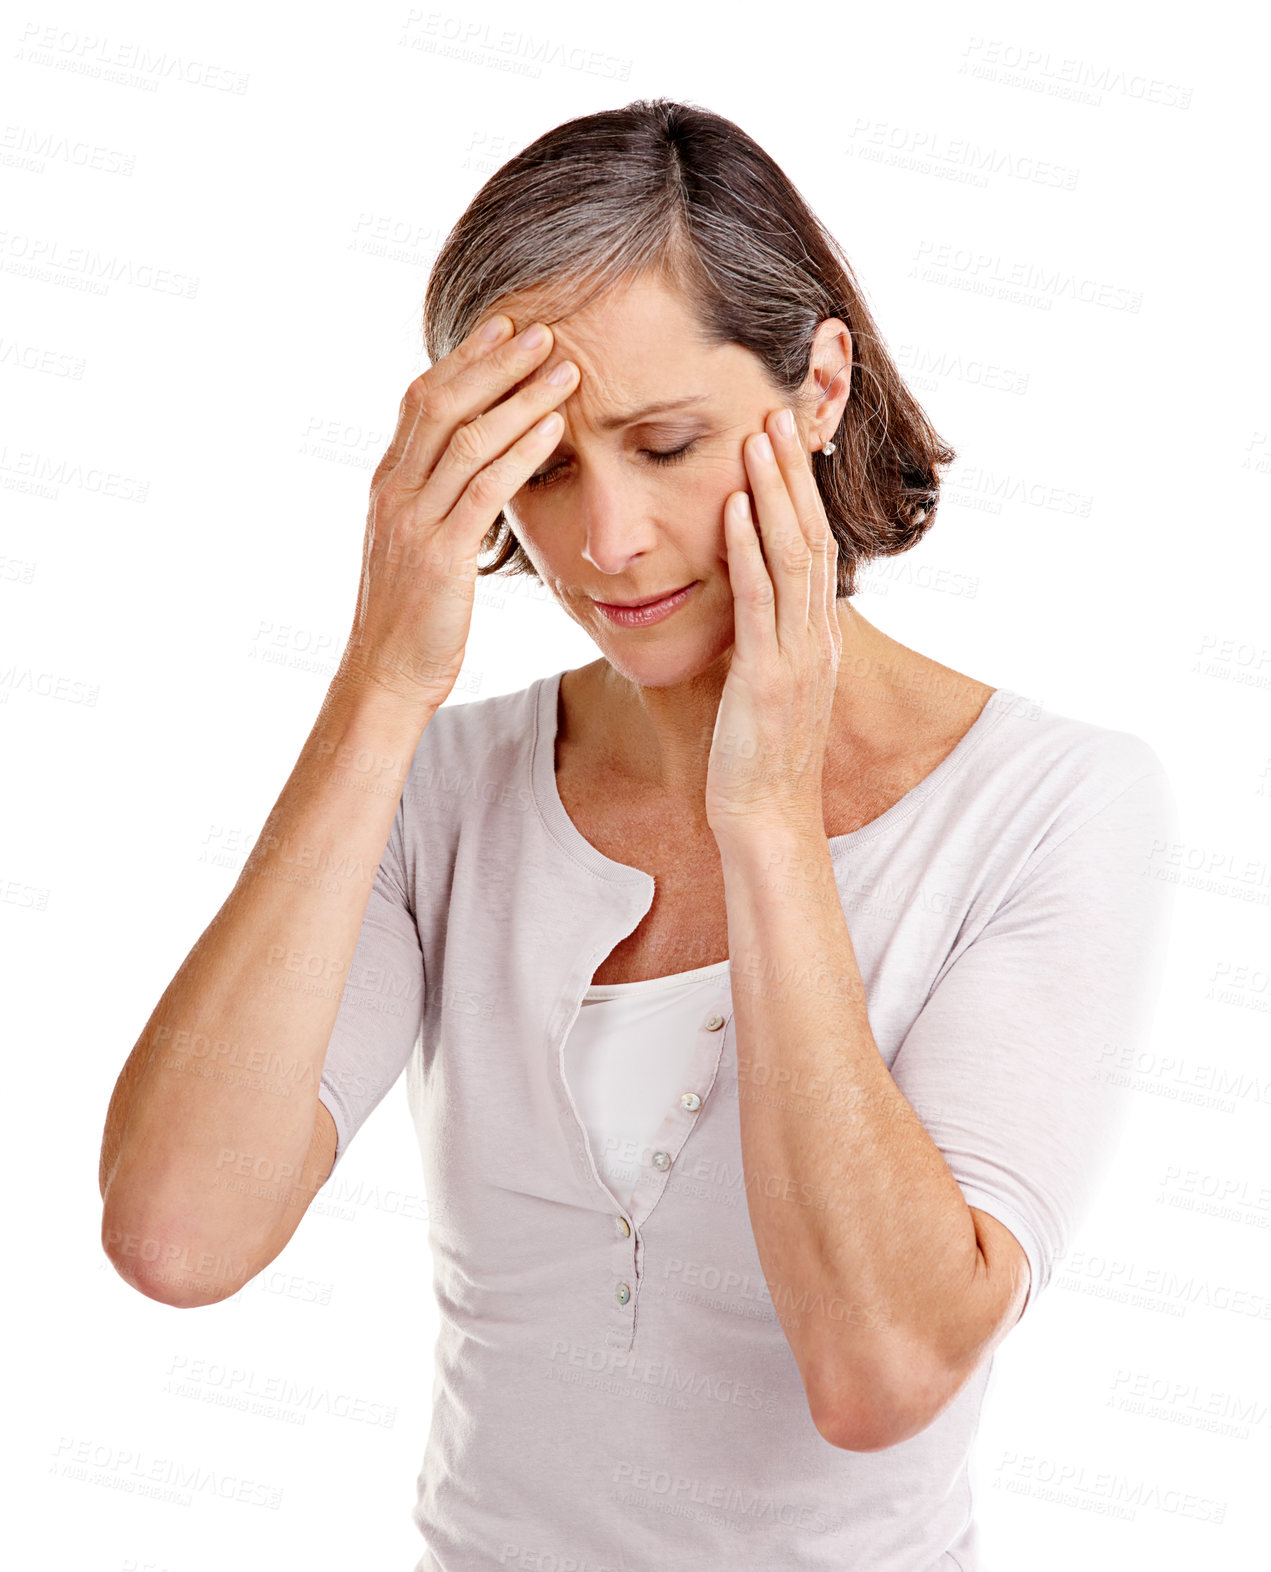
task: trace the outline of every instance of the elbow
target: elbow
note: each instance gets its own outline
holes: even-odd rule
[[[253,1275],[246,1260],[231,1261],[212,1252],[196,1250],[178,1240],[171,1231],[151,1226],[133,1227],[113,1215],[107,1206],[103,1211],[101,1242],[105,1255],[124,1282],[149,1299],[174,1308],[196,1308],[217,1303],[232,1296]]]
[[[867,1453],[878,1452],[898,1445],[922,1433],[946,1407],[953,1390],[947,1380],[935,1378],[894,1387],[876,1379],[862,1380],[858,1378],[836,1383],[833,1391],[810,1399],[810,1413],[819,1434],[832,1445],[847,1451]]]
[[[867,1414],[859,1415],[839,1410],[814,1410],[812,1416],[818,1432],[832,1445],[847,1451],[865,1453],[879,1452],[900,1444],[923,1431],[931,1421],[927,1416],[917,1416],[910,1412],[905,1414],[875,1405]]]
[[[174,1308],[197,1308],[217,1301],[191,1292],[188,1286],[174,1281],[169,1277],[108,1253],[108,1258],[122,1280],[142,1295],[158,1303]]]

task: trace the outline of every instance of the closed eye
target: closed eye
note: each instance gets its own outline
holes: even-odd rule
[[[686,458],[697,445],[698,439],[692,439],[680,448],[669,450],[658,450],[640,449],[640,453],[648,460],[658,466],[671,464]],[[526,489],[536,489],[551,483],[563,465],[556,465],[550,469],[531,476],[525,483]]]

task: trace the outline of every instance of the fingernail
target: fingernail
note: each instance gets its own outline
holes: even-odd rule
[[[553,368],[546,380],[553,385],[558,386],[566,385],[572,378],[574,371],[573,362],[563,361]]]
[[[776,425],[779,432],[786,437],[791,437],[794,433],[794,421],[793,412],[788,408],[781,410],[776,419]]]
[[[546,342],[547,332],[543,325],[535,323],[523,335],[522,342],[524,347],[535,348]]]
[[[500,316],[496,316],[482,328],[480,335],[481,339],[488,342],[496,339],[501,336],[504,330],[504,323],[506,319]]]
[[[754,449],[757,456],[761,461],[772,461],[774,456],[771,442],[766,433],[759,433],[754,444]]]

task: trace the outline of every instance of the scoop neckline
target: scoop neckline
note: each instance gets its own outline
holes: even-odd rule
[[[531,790],[545,824],[561,848],[593,872],[613,882],[623,884],[644,884],[651,892],[654,877],[643,870],[618,862],[599,851],[580,831],[566,811],[556,781],[555,758],[562,670],[536,679],[537,697],[531,764]],[[907,818],[951,775],[961,768],[1020,697],[1014,690],[993,688],[976,718],[943,760],[878,817],[844,834],[826,838],[832,859],[884,835]]]
[[[731,967],[731,956],[720,962],[660,976],[620,983],[590,984],[583,1002],[595,1002],[629,996],[640,991],[652,992],[704,982],[726,972]]]

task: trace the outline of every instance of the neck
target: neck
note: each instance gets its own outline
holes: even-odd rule
[[[734,650],[731,645],[715,662],[681,682],[646,688],[619,675],[605,659],[595,663],[590,735],[609,769],[621,778],[682,805],[682,812],[695,822],[701,819],[715,719]],[[868,757],[907,723],[899,687],[921,657],[873,627],[845,598],[836,603],[843,639],[830,742],[839,760]]]

